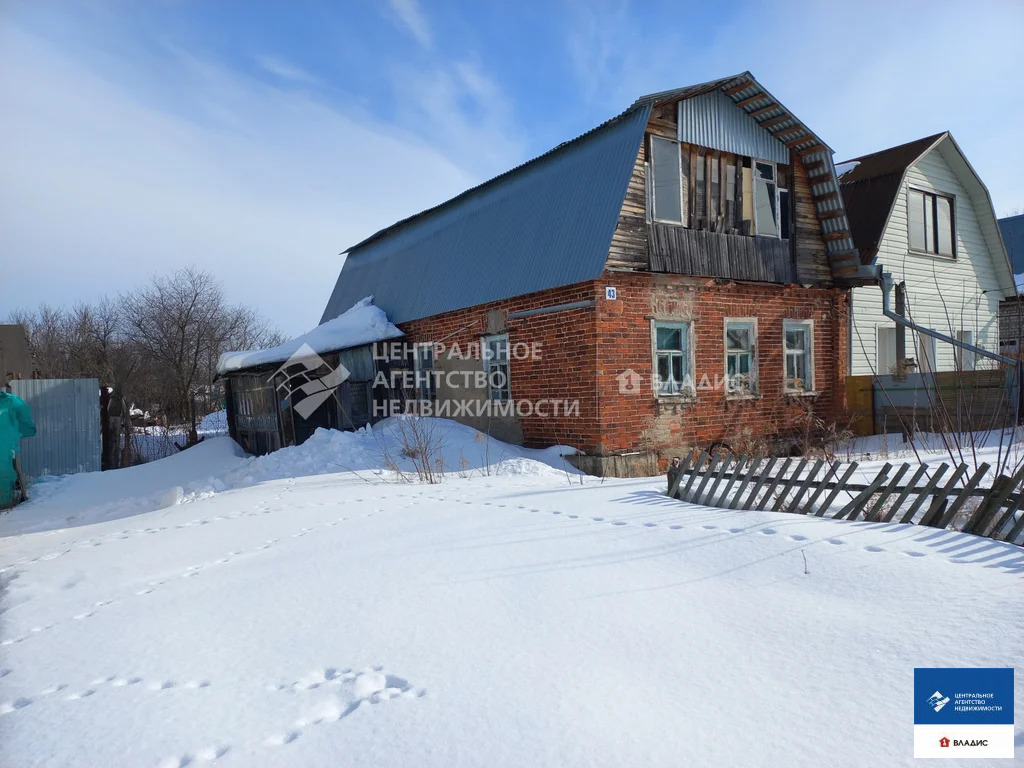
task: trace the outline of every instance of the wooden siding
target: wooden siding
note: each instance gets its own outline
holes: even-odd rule
[[[973,331],[975,344],[993,351],[999,350],[998,309],[1002,296],[996,264],[1004,256],[993,252],[981,229],[980,216],[989,215],[987,201],[973,199],[947,159],[942,144],[931,150],[909,169],[880,242],[877,259],[897,282],[907,281],[908,313],[914,321],[950,335],[961,329]],[[955,195],[955,226],[956,258],[910,253],[907,219],[908,187]],[[853,323],[851,340],[852,374],[872,374],[876,365],[876,328],[894,326],[882,313],[881,290],[875,286],[853,289]],[[955,370],[953,345],[936,341],[936,371]],[[907,333],[907,356],[915,357],[912,332]],[[979,358],[978,367],[988,367],[991,363]]]
[[[651,246],[651,271],[777,283],[792,283],[796,281],[788,241],[770,237],[755,237],[723,234],[691,229],[676,225],[655,223],[650,226]]]
[[[644,142],[638,153],[609,251],[607,266],[614,269],[647,270],[770,282],[829,285],[833,282],[826,249],[806,172],[798,153],[791,153],[790,177],[791,239],[787,241],[695,230],[675,225],[649,221],[647,181],[649,136],[654,135],[677,140],[677,104],[667,104],[655,107],[650,117]],[[742,172],[737,161],[737,215],[750,206],[750,168]],[[684,192],[684,203],[692,207],[694,171],[690,168],[690,189]]]
[[[796,281],[805,284],[831,284],[832,278],[825,242],[822,236],[820,224],[813,200],[806,170],[801,160],[793,152],[793,161],[790,166],[792,174],[791,187],[791,201],[793,220],[793,254],[796,265]]]
[[[643,270],[648,268],[645,155],[646,139],[637,156],[617,225],[612,237],[607,266],[611,267]]]

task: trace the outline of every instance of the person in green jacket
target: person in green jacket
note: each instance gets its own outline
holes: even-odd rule
[[[17,473],[14,463],[14,458],[21,438],[35,436],[36,430],[29,406],[21,398],[0,389],[0,508],[13,505]]]

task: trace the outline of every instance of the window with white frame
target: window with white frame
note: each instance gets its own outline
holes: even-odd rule
[[[908,196],[908,215],[909,245],[911,250],[932,254],[952,257],[955,253],[954,220],[954,201],[952,197],[910,188]]]
[[[687,395],[693,393],[691,354],[691,324],[687,322],[683,323],[654,323],[655,363],[655,390],[661,395]]]
[[[725,324],[725,360],[727,391],[732,394],[752,394],[757,392],[756,347],[756,319],[726,319]]]
[[[490,400],[500,402],[510,401],[509,362],[508,334],[503,334],[485,336],[482,350]]]
[[[810,392],[814,391],[813,346],[813,320],[784,320],[785,385],[785,390],[792,391]]]
[[[776,175],[776,168],[773,163],[754,160],[754,204],[755,230],[757,234],[762,235],[779,236],[778,206]]]
[[[656,136],[651,139],[652,172],[653,182],[653,216],[654,220],[681,223],[683,220],[682,191],[682,179],[680,161],[680,146],[678,142]]]
[[[965,371],[973,371],[976,367],[976,353],[958,346],[954,346],[954,355],[956,370]],[[974,335],[973,330],[958,330],[956,333],[957,340],[968,344],[974,345]]]
[[[436,383],[434,373],[434,345],[428,342],[416,345],[414,362],[417,397],[421,400],[434,400],[436,396]]]
[[[877,327],[876,332],[876,369],[875,374],[881,376],[889,375],[894,372],[897,364],[896,335],[896,327]]]

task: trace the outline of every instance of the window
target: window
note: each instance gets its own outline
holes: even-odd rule
[[[483,351],[484,365],[488,386],[490,401],[505,402],[510,399],[508,339],[507,334],[501,334],[484,337]]]
[[[775,236],[779,236],[777,189],[774,164],[755,160],[754,187],[755,203],[754,207],[755,219],[755,230],[757,234]]]
[[[784,325],[785,376],[784,386],[787,391],[814,391],[813,370],[813,321],[807,320],[785,320]]]
[[[918,332],[916,340],[916,351],[917,373],[931,373],[936,371],[936,338],[919,333]]]
[[[658,137],[651,137],[651,149],[653,169],[653,216],[656,221],[682,222],[682,202],[680,156],[680,147],[678,142]]]
[[[954,256],[954,241],[953,198],[917,190],[911,188],[908,199],[908,212],[909,246],[913,250],[937,255]]]
[[[690,335],[691,331],[691,323],[656,323],[654,327],[655,343],[655,351],[656,391],[661,395],[671,395],[692,394],[693,388],[690,353],[691,349]]]
[[[778,189],[779,201],[779,231],[781,239],[789,239],[790,235],[789,210],[790,202],[790,194],[788,189]]]
[[[967,371],[973,371],[976,367],[976,353],[958,346],[954,348],[954,354],[956,370]],[[956,340],[973,345],[974,341],[973,330],[960,330],[956,332]]]
[[[725,321],[725,343],[727,390],[733,394],[752,394],[757,392],[756,359],[756,321],[752,319]]]
[[[897,366],[896,327],[877,327],[876,360],[876,375],[882,376],[891,374]]]
[[[414,363],[417,398],[421,400],[434,400],[436,396],[436,381],[434,375],[434,347],[431,342],[416,345]]]

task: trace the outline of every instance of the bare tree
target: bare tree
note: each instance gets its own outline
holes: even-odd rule
[[[117,296],[63,310],[44,304],[32,311],[20,310],[10,314],[7,321],[24,325],[28,331],[29,343],[43,378],[97,377],[119,403],[136,403],[145,410],[158,410],[170,424],[187,424],[191,441],[196,440],[197,421],[216,406],[211,385],[219,356],[225,351],[272,346],[284,340],[253,307],[227,304],[222,284],[206,271],[190,268],[154,278],[145,287]]]

